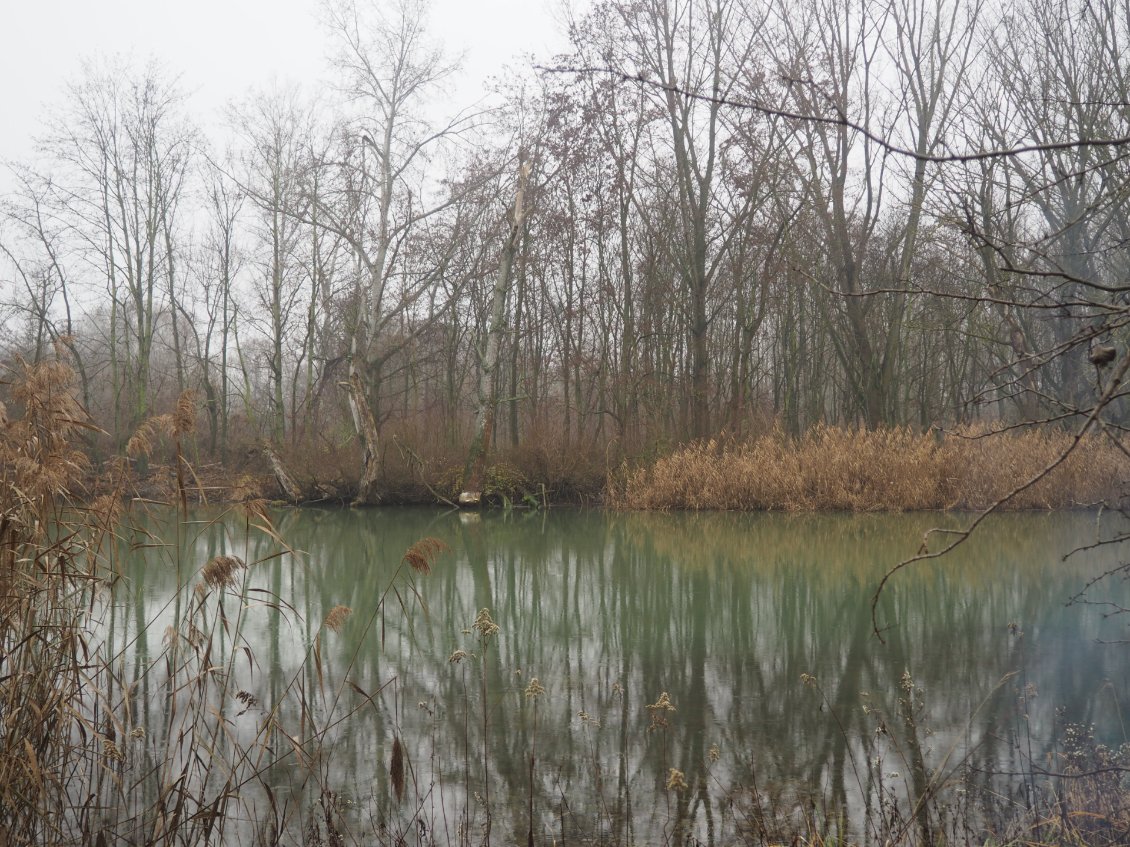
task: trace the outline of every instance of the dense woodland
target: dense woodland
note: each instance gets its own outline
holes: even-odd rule
[[[69,357],[83,404],[104,432],[92,446],[103,457],[123,448],[138,426],[193,390],[201,411],[200,459],[234,465],[267,444],[293,465],[341,477],[363,501],[376,498],[388,463],[462,461],[472,443],[551,464],[588,456],[601,468],[620,457],[654,457],[692,438],[805,432],[814,425],[942,427],[978,422],[1081,424],[1101,398],[1108,424],[1125,418],[1116,377],[1125,372],[1130,186],[1130,6],[1116,0],[797,0],[641,0],[597,3],[569,25],[572,50],[505,76],[482,103],[445,111],[441,94],[460,70],[429,37],[425,4],[334,1],[323,7],[324,37],[334,58],[332,89],[236,92],[221,124],[190,112],[175,69],[93,57],[47,118],[34,161],[11,163],[0,213],[0,304],[6,360]]]

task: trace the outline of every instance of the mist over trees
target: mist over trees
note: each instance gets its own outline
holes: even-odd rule
[[[428,36],[425,4],[334,0],[323,11],[335,82],[332,90],[234,92],[221,129],[190,113],[174,69],[93,59],[60,96],[30,162],[11,163],[0,213],[0,315],[4,357],[36,360],[65,351],[79,372],[81,400],[104,431],[99,450],[119,450],[145,417],[168,410],[183,390],[196,390],[203,411],[205,456],[227,462],[259,444],[292,455],[341,455],[360,503],[377,500],[384,463],[466,455],[486,396],[494,399],[488,444],[549,455],[648,456],[688,439],[780,429],[798,435],[816,423],[924,428],[980,421],[1081,423],[1103,397],[1105,421],[1118,426],[1127,413],[1114,379],[1126,371],[1130,119],[1129,8],[1112,0],[1025,0],[1007,5],[969,0],[641,0],[597,3],[570,24],[571,51],[503,79],[488,101],[444,114],[438,95],[459,69]],[[521,165],[530,168],[522,215],[513,210]],[[1095,363],[1113,345],[1117,364]]]

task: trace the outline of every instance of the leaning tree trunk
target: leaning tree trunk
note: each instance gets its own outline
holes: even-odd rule
[[[353,369],[348,378],[349,401],[355,424],[363,449],[363,472],[353,504],[355,506],[375,504],[379,498],[376,489],[379,472],[378,452],[378,432],[374,416],[368,403],[359,374]]]
[[[293,503],[297,503],[304,499],[301,487],[296,483],[278,454],[269,440],[265,440],[262,445],[262,450],[269,462],[277,482],[285,494]]]
[[[523,164],[520,169],[511,225],[508,236],[501,253],[500,264],[493,291],[490,324],[483,348],[479,351],[480,365],[477,395],[477,408],[474,433],[469,449],[463,477],[464,485],[458,499],[460,505],[474,506],[481,502],[486,457],[489,451],[496,401],[496,374],[505,318],[505,307],[513,263],[524,222],[524,192],[530,169],[529,164]]]

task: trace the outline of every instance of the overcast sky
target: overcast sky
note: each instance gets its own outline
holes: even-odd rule
[[[324,75],[329,42],[319,22],[319,0],[6,0],[0,0],[0,162],[28,156],[45,106],[58,101],[65,81],[76,77],[83,57],[100,54],[133,55],[140,63],[155,55],[174,73],[181,73],[184,89],[192,94],[189,109],[206,123],[230,100],[241,98],[250,87],[268,85],[272,80],[314,83]],[[474,102],[488,77],[528,52],[545,58],[565,47],[559,0],[431,0],[430,29],[451,54],[464,53],[466,74],[457,94],[461,102]]]

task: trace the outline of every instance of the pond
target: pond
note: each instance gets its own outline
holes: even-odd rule
[[[916,563],[891,578],[872,620],[871,599],[884,572],[919,549],[926,529],[968,524],[962,515],[611,514],[594,511],[466,514],[420,509],[306,510],[270,512],[270,532],[237,510],[143,515],[113,564],[122,575],[102,618],[133,686],[138,772],[185,755],[184,715],[202,701],[223,721],[207,747],[218,760],[238,749],[244,770],[227,796],[261,826],[269,808],[275,831],[345,833],[345,840],[426,843],[631,843],[732,843],[783,836],[801,822],[866,838],[922,818],[913,805],[925,795],[944,800],[960,824],[932,811],[931,827],[964,826],[973,815],[988,816],[987,796],[1020,801],[1036,787],[1032,769],[1058,769],[1070,737],[1116,747],[1126,740],[1121,716],[1130,695],[1126,620],[1103,602],[1130,607],[1125,581],[1109,577],[1072,602],[1088,582],[1121,562],[1118,545],[1063,555],[1116,532],[1116,525],[1091,513],[997,515],[944,559]],[[226,590],[195,588],[205,563],[224,554],[250,564]],[[426,575],[403,562],[407,549],[424,537],[443,542]],[[489,637],[473,625],[484,608],[499,630]],[[197,676],[187,671],[186,644],[196,650]]]

